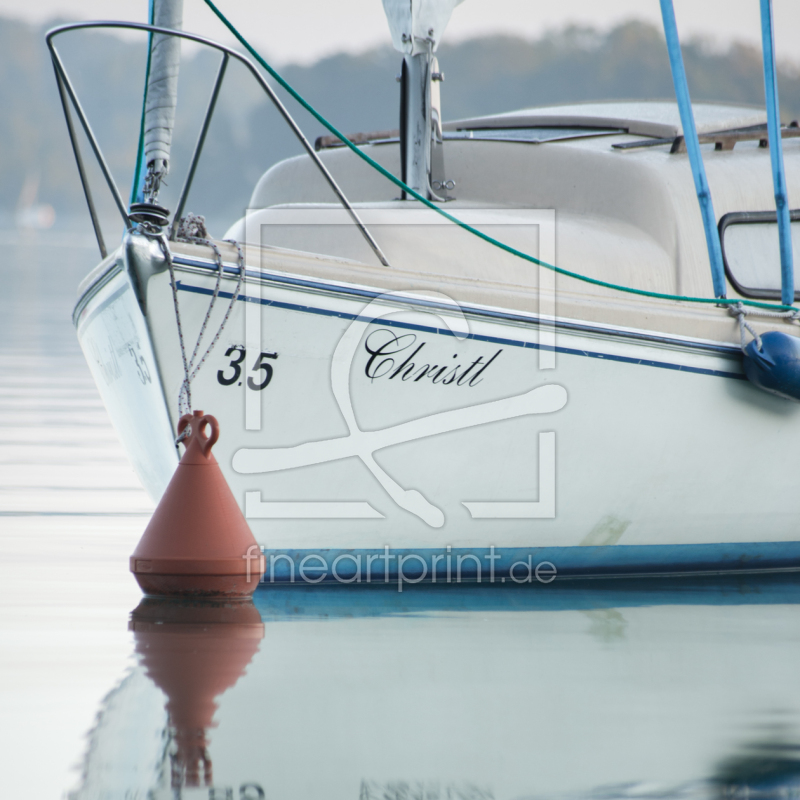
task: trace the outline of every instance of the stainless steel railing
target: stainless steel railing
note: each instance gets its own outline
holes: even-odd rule
[[[90,21],[63,25],[48,31],[45,38],[52,57],[57,82],[66,122],[82,185],[101,255],[105,259],[107,251],[70,110],[71,105],[80,122],[126,228],[130,229],[134,224],[107,162],[103,154],[54,42],[56,37],[71,31],[101,28],[135,30],[178,37],[220,51],[221,59],[217,74],[192,157],[171,224],[170,236],[174,239],[194,178],[230,59],[236,60],[243,64],[263,90],[288,125],[319,170],[370,246],[382,265],[389,266],[388,261],[377,243],[302,130],[253,63],[246,57],[234,50],[204,37],[182,31],[172,30],[146,24],[112,21]]]

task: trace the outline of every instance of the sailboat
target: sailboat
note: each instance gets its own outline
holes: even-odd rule
[[[100,229],[75,133],[78,124],[88,136],[126,227],[122,240],[110,250],[99,233],[102,261],[81,284],[74,317],[77,334],[109,414],[144,486],[158,500],[178,463],[177,419],[192,407],[217,416],[222,433],[214,453],[267,558],[266,582],[501,581],[548,583],[562,577],[790,570],[800,567],[800,466],[790,446],[800,432],[800,346],[792,252],[800,220],[787,198],[800,192],[800,127],[780,124],[770,3],[762,3],[766,109],[690,102],[671,0],[661,2],[677,102],[609,102],[532,108],[445,122],[437,50],[455,0],[383,0],[394,45],[401,57],[399,129],[347,136],[311,108],[332,134],[310,143],[263,74],[265,70],[304,103],[210,0],[205,1],[249,50],[250,56],[182,30],[181,2],[156,1],[149,24],[86,22],[58,27],[47,38],[92,218]],[[256,182],[244,216],[217,240],[184,208],[228,63],[242,62],[304,146],[304,154],[275,164]],[[139,29],[150,36],[149,74],[133,202],[128,205],[115,185],[57,48],[58,36],[95,27]],[[220,67],[180,199],[172,213],[157,201],[169,167],[182,39],[218,52]]]

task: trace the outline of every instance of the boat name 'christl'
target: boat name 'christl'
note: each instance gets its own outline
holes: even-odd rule
[[[482,375],[486,370],[500,355],[502,348],[489,357],[479,356],[470,363],[465,365],[448,363],[440,364],[422,363],[422,352],[428,342],[417,342],[418,336],[413,333],[399,335],[387,328],[381,328],[370,334],[364,342],[364,346],[369,356],[365,369],[366,376],[372,380],[383,378],[390,380],[399,377],[401,381],[418,382],[427,377],[434,384],[465,386],[474,387],[483,381]],[[459,354],[455,353],[452,358],[457,359]]]

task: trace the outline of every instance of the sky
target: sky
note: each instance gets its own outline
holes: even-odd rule
[[[247,37],[277,63],[310,63],[326,55],[339,51],[359,52],[391,41],[380,0],[216,0],[216,4]],[[491,32],[513,33],[536,39],[549,29],[572,23],[586,24],[605,29],[632,17],[660,24],[659,0],[559,0],[555,3],[538,0],[467,0],[454,10],[444,41],[457,41]],[[722,47],[737,39],[760,46],[759,0],[673,0],[681,36],[700,35],[711,38]],[[146,22],[148,0],[0,0],[0,14],[39,23],[57,17],[69,19],[122,19]],[[774,0],[777,57],[800,64],[800,2],[796,0]],[[230,38],[202,0],[184,0],[184,28],[229,44]]]

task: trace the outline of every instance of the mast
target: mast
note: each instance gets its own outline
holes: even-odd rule
[[[454,8],[464,0],[383,0],[394,47],[402,54],[400,127],[402,180],[414,190],[433,200],[447,200],[443,156],[441,149],[441,115],[438,85],[432,83],[443,80],[434,54]]]
[[[143,130],[143,164],[146,170],[141,191],[141,199],[148,203],[156,202],[161,183],[170,170],[170,154],[176,109],[181,40],[177,37],[154,33],[151,39],[148,76],[145,99]],[[180,30],[182,26],[183,0],[152,0],[152,24],[157,27]]]

